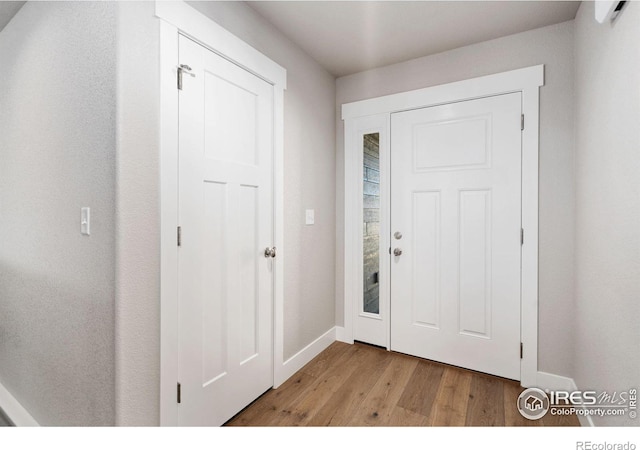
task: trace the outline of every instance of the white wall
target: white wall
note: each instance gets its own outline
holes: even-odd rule
[[[637,349],[640,338],[640,65],[640,3],[629,2],[613,25],[595,23],[593,2],[583,2],[575,19],[575,41],[576,63],[575,77],[576,107],[575,139],[576,207],[575,342],[575,363],[574,378],[579,388],[621,392],[640,385],[640,354]],[[639,420],[632,421],[627,417],[593,418],[596,425],[639,425]]]
[[[287,69],[287,89],[284,96],[284,176],[285,214],[283,255],[285,259],[284,292],[284,355],[286,360],[335,325],[335,269],[335,179],[335,78],[246,4],[239,2],[188,2],[195,8]],[[315,226],[304,226],[304,211],[307,207],[315,209]]]
[[[111,3],[28,2],[0,34],[1,83],[0,92],[0,381],[41,425],[114,425],[114,365],[115,111],[115,6]],[[80,235],[80,209],[84,206],[91,207],[91,237]]]
[[[340,107],[344,103],[486,75],[539,64],[545,64],[545,86],[540,89],[540,171],[539,242],[539,370],[567,376],[572,373],[572,329],[573,299],[573,153],[573,21],[555,25],[481,43],[438,54],[339,78],[336,87],[337,211],[336,315],[338,324],[343,325],[343,270],[342,257],[344,238],[342,227],[343,221],[343,164],[344,152],[343,124],[340,118]]]

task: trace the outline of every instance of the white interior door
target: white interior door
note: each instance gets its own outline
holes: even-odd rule
[[[521,154],[521,93],[515,93],[391,114],[391,230],[392,234],[391,293],[391,349],[397,351],[516,380],[520,379]],[[401,238],[394,238],[395,231],[401,233]]]
[[[192,68],[183,74],[183,88],[179,93],[179,221],[181,228],[181,244],[179,250],[179,306],[177,311],[179,328],[179,378],[181,385],[181,401],[179,405],[179,425],[221,425],[273,385],[272,327],[273,259],[265,256],[265,247],[271,247],[273,240],[273,89],[268,83],[185,37],[179,36],[179,62]]]

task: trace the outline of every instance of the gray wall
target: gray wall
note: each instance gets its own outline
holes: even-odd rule
[[[569,376],[572,372],[572,329],[573,305],[573,223],[574,218],[573,171],[573,22],[571,21],[477,44],[434,55],[339,78],[336,87],[337,207],[336,315],[339,326],[343,324],[343,271],[342,256],[344,241],[343,227],[344,153],[343,123],[340,119],[340,107],[344,103],[486,75],[539,64],[545,64],[545,85],[540,92],[539,280],[539,370]]]
[[[158,106],[158,27],[152,2],[123,2],[118,5],[117,209],[116,276],[116,424],[121,425],[159,425],[160,353],[159,199]],[[245,4],[238,2],[207,2],[190,4],[287,69],[288,83],[284,104],[285,122],[284,139],[285,161],[285,282],[285,358],[292,356],[334,325],[334,247],[326,244],[335,241],[335,102],[335,80],[312,59]],[[305,208],[315,208],[315,226],[304,226]]]
[[[2,75],[0,92],[0,381],[42,425],[109,425],[114,423],[114,345],[115,183],[115,8],[113,3],[86,3],[28,2],[0,34],[0,56]],[[83,205],[91,207],[91,237],[80,235],[80,209]]]
[[[576,93],[575,161],[576,171],[576,241],[575,368],[573,375],[579,389],[621,391],[640,387],[640,356],[638,349],[640,336],[640,149],[640,3],[628,2],[620,17],[612,24],[599,25],[594,21],[593,2],[583,2],[575,21],[576,77],[575,89]],[[627,417],[594,418],[595,425],[639,425],[638,420],[632,421]]]
[[[117,230],[116,251],[116,320],[115,325],[116,359],[116,424],[125,426],[144,425],[149,426],[160,425],[160,250],[159,75],[159,22],[154,16],[154,2],[117,2],[117,160],[116,171],[117,191],[116,226]]]
[[[335,79],[316,62],[247,5],[239,2],[188,2],[194,7],[249,44],[287,69],[287,88],[284,99],[284,200],[285,210],[284,227],[285,247],[282,252],[285,259],[284,300],[284,351],[285,359],[293,355],[335,325],[335,271],[334,267],[335,255],[335,190]],[[304,226],[304,211],[307,207],[315,209],[315,226]]]

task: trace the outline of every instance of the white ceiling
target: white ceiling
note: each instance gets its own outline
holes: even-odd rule
[[[574,19],[581,2],[575,1],[252,1],[247,3],[336,77],[433,54],[475,43]]]
[[[0,30],[1,32],[4,28],[14,16],[18,11],[26,2],[24,1],[8,1],[0,0]]]
[[[303,49],[333,75],[340,76],[433,54],[479,42],[573,19],[579,6],[580,1],[250,1],[249,5]],[[0,32],[26,2],[0,0]]]

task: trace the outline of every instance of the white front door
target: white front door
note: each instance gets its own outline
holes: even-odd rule
[[[391,349],[397,351],[516,380],[520,379],[521,192],[521,93],[515,93],[391,114]]]
[[[263,80],[185,37],[179,36],[179,63],[191,67],[183,75],[183,86],[179,93],[179,223],[182,231],[179,252],[179,306],[177,311],[179,330],[179,380],[181,384],[181,400],[179,406],[179,425],[221,425],[273,385],[272,311],[273,287],[273,259],[265,256],[265,248],[273,244],[273,87]]]

